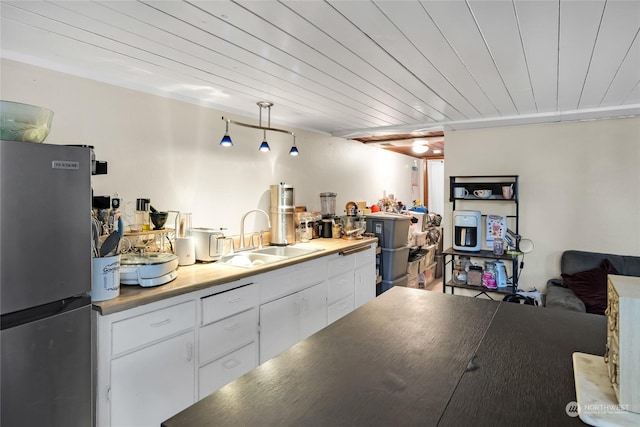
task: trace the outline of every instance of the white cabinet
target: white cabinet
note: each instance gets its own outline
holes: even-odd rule
[[[263,363],[290,347],[321,329],[327,325],[327,286],[326,282],[327,262],[325,258],[320,258],[288,267],[265,274],[260,277],[260,299],[261,303],[259,313],[260,335],[260,363]]]
[[[112,379],[111,386],[111,426],[158,426],[161,422],[194,403],[194,380],[195,352],[194,332],[190,331],[114,359],[111,364]]]
[[[202,311],[202,325],[199,329],[198,364],[198,399],[202,399],[222,386],[246,373],[257,366],[257,357],[258,325],[257,308],[259,297],[258,284],[246,283],[227,291],[201,297]]]
[[[96,395],[97,426],[126,426],[157,426],[164,420],[195,402],[195,391],[196,341],[195,337],[196,311],[195,300],[169,300],[106,316],[97,316],[97,353],[98,369]]]
[[[363,250],[361,249],[335,256],[328,261],[328,322],[332,323],[375,297],[376,293],[375,248],[370,247]]]
[[[327,325],[326,296],[326,282],[324,281],[315,285],[303,290],[267,303],[260,306],[260,363],[263,363],[321,329]]]
[[[199,388],[198,399],[202,399],[237,378],[248,372],[256,366],[257,341],[254,341],[249,344],[223,356],[199,368],[198,378],[199,384]]]
[[[375,248],[342,256],[334,254],[261,274],[107,315],[95,314],[97,333],[96,426],[101,427],[158,426],[163,421],[266,361],[313,334],[375,296]]]
[[[260,306],[260,363],[263,363],[298,342],[298,321],[297,306],[298,296],[297,293],[276,300]]]
[[[332,323],[350,312],[354,310],[354,280],[355,254],[350,255],[336,255],[328,261],[328,295],[327,299],[328,307],[328,324]]]
[[[300,342],[323,328],[327,325],[326,295],[327,290],[325,281],[297,293],[298,297],[299,317],[299,332],[298,337]]]
[[[356,262],[354,292],[355,290],[355,308],[357,308],[376,297],[376,278],[375,259],[376,255],[374,246],[373,247],[364,251],[356,253]]]

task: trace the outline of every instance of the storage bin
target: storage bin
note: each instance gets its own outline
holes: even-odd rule
[[[411,261],[408,262],[407,270],[407,274],[408,274],[410,279],[415,277],[417,278],[420,272],[420,267],[422,263],[422,258],[418,258],[417,260]]]
[[[409,277],[407,284],[407,287],[411,288],[415,288],[417,289],[419,288],[424,289],[424,282],[420,282],[419,276],[414,276],[416,277]]]
[[[407,246],[394,249],[381,248],[381,266],[382,278],[383,280],[392,281],[407,273],[409,250],[411,249]]]
[[[427,232],[425,231],[414,231],[413,235],[415,239],[415,245],[421,247],[425,245],[426,244],[427,236]]]
[[[421,271],[421,275],[420,279],[422,283],[422,287],[424,287],[429,284],[435,280],[437,266],[435,263],[426,268],[422,273]]]
[[[377,291],[376,295],[380,295],[382,293],[388,290],[394,286],[402,286],[406,287],[408,282],[408,274],[405,275],[395,280],[391,281],[382,280],[381,283],[377,284]]]
[[[379,241],[379,246],[382,248],[392,249],[401,247],[406,245],[409,239],[409,235],[410,217],[405,215],[389,213],[384,213],[378,212],[366,216],[366,228],[367,232],[375,234]]]
[[[427,265],[434,264],[437,245],[432,245],[422,249],[427,249],[428,251],[426,255],[425,256],[425,264]]]

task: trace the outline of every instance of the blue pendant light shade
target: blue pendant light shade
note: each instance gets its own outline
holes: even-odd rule
[[[266,131],[264,131],[263,137],[263,141],[260,146],[259,149],[260,152],[266,152],[270,151],[270,148],[266,139]]]
[[[226,127],[225,134],[219,144],[224,147],[230,147],[234,145],[229,134],[229,123],[253,129],[263,130],[263,140],[259,147],[259,152],[270,152],[270,147],[267,141],[266,134],[267,131],[278,132],[284,133],[293,136],[293,144],[289,152],[290,156],[295,156],[299,155],[299,151],[296,145],[296,138],[294,133],[288,130],[275,128],[271,128],[270,117],[270,110],[274,103],[267,101],[259,101],[257,104],[259,108],[259,125],[250,124],[228,119],[223,116],[222,118],[226,123]],[[263,111],[266,111],[267,117],[266,122],[266,126],[263,126]]]
[[[225,134],[220,142],[220,145],[224,147],[232,147],[233,143],[228,133],[229,131],[229,121],[226,121],[226,129]]]
[[[295,135],[293,135],[293,145],[290,150],[289,153],[289,155],[294,156],[298,156],[299,154],[299,152],[297,148],[296,143]]]

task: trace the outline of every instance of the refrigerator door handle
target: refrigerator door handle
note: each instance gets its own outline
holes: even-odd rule
[[[91,304],[91,297],[85,294],[80,296],[72,297],[24,310],[2,315],[0,319],[0,330],[4,330],[56,315],[71,311],[84,306]]]

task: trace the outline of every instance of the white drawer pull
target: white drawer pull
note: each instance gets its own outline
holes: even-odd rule
[[[192,343],[187,343],[186,346],[186,358],[185,356],[186,362],[190,362],[192,360],[194,351],[193,350],[194,348]]]
[[[241,301],[242,299],[241,297],[238,297],[230,299],[227,301],[230,303],[236,303]]]
[[[158,327],[163,326],[170,323],[171,321],[171,319],[169,318],[165,319],[165,320],[153,323],[150,324],[151,327]]]
[[[238,328],[239,327],[239,323],[235,322],[235,323],[227,325],[224,328],[225,330],[230,331]]]
[[[241,363],[235,359],[231,359],[226,361],[223,363],[224,368],[231,369],[239,365]]]

